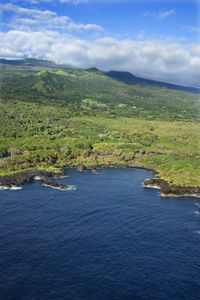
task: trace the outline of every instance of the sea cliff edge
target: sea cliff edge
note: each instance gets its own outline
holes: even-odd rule
[[[160,195],[166,197],[176,197],[191,196],[195,196],[200,197],[200,187],[185,187],[173,185],[170,185],[165,181],[159,178],[149,178],[151,179],[146,179],[143,184],[145,188],[156,188],[160,189]]]
[[[27,171],[22,171],[18,173],[14,173],[9,175],[0,175],[0,187],[8,189],[13,188],[17,188],[21,186],[26,183],[30,182],[34,180],[39,180],[39,179],[43,180],[43,185],[63,190],[67,190],[69,187],[66,185],[64,185],[51,179],[51,177],[58,178],[68,177],[70,176],[66,175],[64,170],[63,170],[59,172],[51,172],[43,170],[25,170]]]

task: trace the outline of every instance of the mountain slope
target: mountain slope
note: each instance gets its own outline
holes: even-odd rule
[[[200,104],[199,97],[192,93],[182,91],[151,83],[138,78],[127,72],[111,72],[104,74],[94,67],[86,70],[76,69],[65,71],[57,69],[40,71],[34,75],[13,77],[2,80],[2,101],[17,101],[34,102],[46,105],[64,106],[74,110],[76,107],[76,114],[80,111],[86,113],[103,113],[115,115],[134,116],[147,119],[188,120],[195,120],[199,119],[199,110]]]
[[[156,81],[148,79],[141,78],[137,77],[132,74],[128,72],[112,71],[108,71],[110,72],[105,72],[105,76],[106,75],[109,77],[117,80],[124,83],[133,85],[138,84],[145,86],[146,85],[152,85],[161,87],[165,87],[170,89],[184,91],[193,93],[198,94],[200,94],[200,88],[190,87],[183,86],[164,82]]]

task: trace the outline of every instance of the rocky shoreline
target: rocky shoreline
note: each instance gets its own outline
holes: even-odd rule
[[[157,188],[161,190],[160,193],[161,196],[168,197],[178,197],[189,196],[193,195],[199,197],[200,197],[200,187],[194,188],[196,187],[185,187],[173,185],[170,185],[165,181],[161,179],[157,178],[152,178],[150,179],[146,179],[143,184],[144,184],[144,187],[149,188]]]
[[[28,170],[26,171],[22,171],[18,173],[14,173],[9,175],[0,176],[0,186],[7,189],[20,187],[24,184],[30,182],[34,180],[43,180],[43,185],[46,186],[63,190],[67,190],[69,187],[60,183],[56,182],[55,181],[51,179],[51,177],[58,178],[70,177],[66,175],[64,170],[59,172],[50,172],[42,170]]]
[[[19,188],[24,184],[38,179],[43,180],[43,185],[46,186],[62,190],[66,190],[70,188],[69,186],[54,181],[51,177],[60,178],[69,177],[65,172],[65,167],[61,171],[57,172],[51,172],[43,170],[33,170],[21,171],[21,172],[8,175],[0,176],[0,187],[8,189],[13,188]],[[185,187],[173,185],[170,185],[165,181],[159,178],[152,178],[151,179],[147,179],[143,182],[144,188],[156,188],[160,189],[160,195],[167,197],[176,197],[189,196],[193,195],[199,197],[200,197],[200,187],[194,188],[196,187]],[[151,168],[134,165],[128,165],[127,168],[141,169],[149,171],[154,174],[157,174],[157,172]],[[96,168],[90,168],[95,175],[99,174]],[[82,172],[84,168],[77,167],[77,171],[78,170]],[[103,165],[102,167],[98,169],[103,169]],[[118,166],[121,167],[123,166]]]

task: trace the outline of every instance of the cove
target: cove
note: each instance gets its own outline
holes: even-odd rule
[[[25,184],[20,190],[0,190],[0,232],[1,236],[0,245],[0,299],[137,299],[199,299],[200,283],[199,279],[200,267],[198,256],[200,240],[200,220],[198,214],[198,198],[193,197],[167,198],[161,197],[158,189],[146,189],[141,184],[146,178],[155,176],[145,170],[127,169],[108,169],[100,170],[98,176],[88,170],[81,173],[73,169],[68,169],[69,178],[54,179],[65,185],[72,186],[70,190],[58,190],[43,186],[40,180]]]

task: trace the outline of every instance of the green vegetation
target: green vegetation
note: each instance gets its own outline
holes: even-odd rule
[[[183,186],[200,186],[199,143],[199,116],[200,100],[197,94],[150,83],[146,81],[138,81],[126,83],[111,77],[94,68],[86,70],[68,68],[63,66],[62,70],[50,63],[33,61],[11,62],[4,61],[0,64],[2,72],[1,78],[0,125],[1,142],[0,147],[0,173],[4,174],[29,169],[50,169],[66,166],[83,166],[91,168],[105,166],[125,166],[132,164],[154,168],[159,174],[161,178],[171,183]]]

